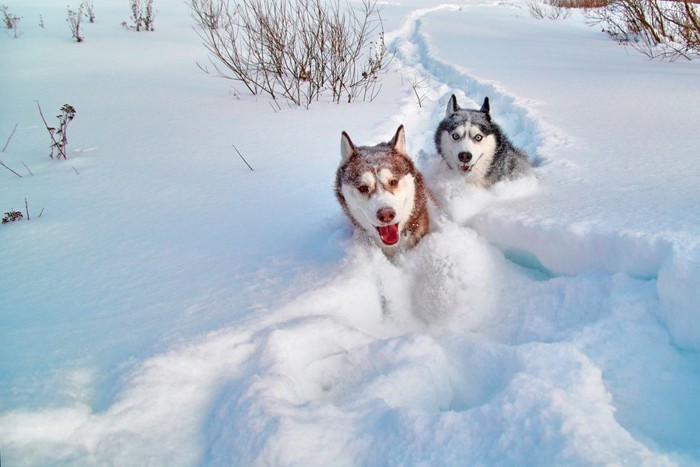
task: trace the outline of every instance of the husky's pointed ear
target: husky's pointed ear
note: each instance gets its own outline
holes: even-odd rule
[[[341,162],[347,161],[352,155],[355,151],[355,147],[347,133],[343,130],[341,137]]]
[[[486,113],[487,115],[490,113],[490,109],[489,98],[487,97],[486,96],[481,107],[480,111]]]
[[[390,142],[391,147],[398,152],[402,154],[407,154],[406,147],[404,127],[403,125],[400,125],[397,130],[396,133]]]
[[[448,102],[448,104],[446,110],[446,117],[448,117],[455,113],[459,110],[459,105],[458,107],[456,96],[452,94]]]

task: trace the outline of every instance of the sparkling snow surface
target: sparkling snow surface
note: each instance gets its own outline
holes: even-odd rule
[[[249,96],[242,85],[204,75],[195,64],[208,61],[184,2],[157,1],[156,32],[139,34],[119,26],[130,17],[127,1],[95,1],[96,24],[84,24],[84,43],[71,41],[64,4],[45,0],[7,4],[20,17],[21,38],[0,35],[0,147],[18,127],[0,160],[22,175],[22,179],[0,166],[0,213],[29,206],[30,220],[0,226],[0,458],[4,465],[265,465],[372,466],[395,465],[700,465],[700,63],[651,61],[616,44],[576,13],[566,21],[533,20],[524,2],[401,0],[382,4],[387,43],[396,51],[377,100],[337,105],[321,100],[308,109],[272,106],[265,96]],[[405,125],[408,147],[442,208],[435,232],[392,262],[355,235],[332,194],[343,129],[360,145],[389,140],[400,123]],[[536,165],[534,177],[499,184],[489,191],[471,188],[443,167],[433,147],[433,133],[453,92],[461,105],[477,107],[488,95],[493,116]],[[73,104],[78,114],[69,127],[69,160],[50,160],[47,136],[35,100],[52,122],[62,104]],[[235,145],[255,170],[247,168],[231,145]],[[411,82],[424,97],[419,107]]]

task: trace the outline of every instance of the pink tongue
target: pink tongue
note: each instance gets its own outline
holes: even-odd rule
[[[377,227],[380,237],[384,244],[389,245],[393,245],[397,243],[399,239],[398,223],[392,225]]]

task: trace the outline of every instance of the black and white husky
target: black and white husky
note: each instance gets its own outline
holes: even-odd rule
[[[531,166],[525,153],[520,149],[514,147],[500,127],[492,119],[490,114],[489,99],[486,97],[480,110],[463,109],[458,106],[454,93],[448,103],[445,116],[437,128],[434,139],[437,150],[451,170],[463,172],[470,183],[487,188],[501,180],[517,178],[530,172]]]
[[[341,133],[341,161],[336,173],[335,194],[343,209],[355,226],[359,227],[372,240],[390,257],[398,251],[415,246],[430,230],[430,217],[428,211],[428,200],[429,196],[422,177],[407,154],[403,125],[401,125],[391,141],[373,146],[355,146],[346,132]]]

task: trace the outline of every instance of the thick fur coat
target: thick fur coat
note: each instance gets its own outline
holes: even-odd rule
[[[361,230],[388,255],[392,255],[401,250],[413,247],[430,231],[430,218],[428,210],[428,194],[422,177],[407,154],[403,124],[390,141],[372,146],[356,146],[345,131],[341,137],[341,161],[336,173],[335,194],[344,211],[355,226]]]
[[[525,152],[513,145],[499,125],[492,120],[488,97],[485,98],[480,110],[464,109],[459,107],[455,95],[452,95],[448,103],[445,116],[438,126],[434,138],[436,149],[451,169],[463,173],[468,181],[487,188],[500,181],[517,178],[531,172],[532,168]]]

